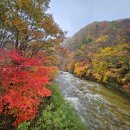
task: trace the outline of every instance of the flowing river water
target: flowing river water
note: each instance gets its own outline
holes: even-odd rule
[[[80,79],[67,72],[64,72],[60,71],[56,79],[65,98],[67,100],[71,103],[79,114],[81,118],[87,125],[88,130],[130,130],[130,101],[129,99],[124,97],[108,88],[107,88],[102,85],[95,82]]]

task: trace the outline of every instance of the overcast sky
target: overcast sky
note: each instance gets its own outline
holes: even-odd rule
[[[100,21],[109,20],[109,21],[123,18],[130,18],[130,0],[51,0],[50,7],[50,11],[53,16],[55,20],[63,30],[68,31],[68,32],[67,36],[71,36],[76,32],[86,25],[92,22],[96,21]]]

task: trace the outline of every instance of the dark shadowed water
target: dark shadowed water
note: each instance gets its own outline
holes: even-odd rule
[[[130,100],[124,97],[119,94],[114,92],[110,89],[105,87],[100,84],[91,81],[83,80],[80,79],[67,72],[59,72],[59,73],[56,80],[59,84],[61,90],[66,100],[67,100],[73,105],[83,121],[88,125],[88,130],[130,130]]]

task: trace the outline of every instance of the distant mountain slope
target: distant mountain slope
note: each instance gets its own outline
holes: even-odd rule
[[[76,74],[77,76],[86,78],[87,79],[94,79],[98,81],[108,85],[114,88],[120,89],[120,90],[124,89],[130,92],[130,19],[122,19],[124,20],[120,20],[109,22],[103,21],[105,22],[95,22],[84,27],[71,38],[70,38],[64,42],[64,46],[69,50],[67,61],[67,65],[66,69],[71,72]]]
[[[75,34],[74,35],[74,36],[68,39],[64,42],[64,46],[70,50],[74,50],[78,47],[80,43],[84,41],[84,40],[89,38],[90,40],[91,38],[93,42],[96,38],[97,38],[103,35],[108,35],[110,40],[110,41],[114,41],[113,40],[122,30],[124,30],[122,31],[130,29],[130,19],[123,19],[121,20],[113,21],[109,22],[105,21],[101,22],[94,22],[86,26],[80,30]]]

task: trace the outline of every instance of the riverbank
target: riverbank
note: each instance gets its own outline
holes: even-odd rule
[[[106,83],[98,81],[93,77],[89,78],[90,77],[81,77],[86,80],[90,80],[101,84],[110,89],[124,96],[129,97],[130,97],[130,91],[129,91],[126,89],[122,87],[122,85],[117,83],[113,81],[114,82],[108,82]],[[76,76],[76,75],[75,74],[75,76]],[[80,77],[79,76],[79,78],[80,78]]]
[[[70,72],[68,72],[74,75],[78,78],[91,81],[99,83],[108,88],[112,90],[117,93],[121,94],[123,96],[130,98],[130,88],[129,90],[122,87],[122,85],[113,81],[114,82],[109,82],[105,83],[97,80],[95,77],[89,76],[79,76],[74,73]]]

